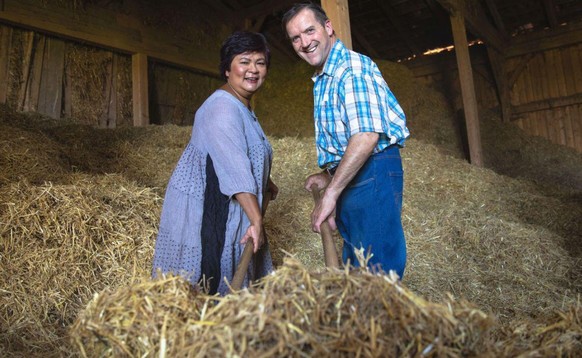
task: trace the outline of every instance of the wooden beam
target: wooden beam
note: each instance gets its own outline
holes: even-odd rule
[[[10,74],[9,72],[10,58],[9,54],[10,54],[12,38],[12,28],[7,26],[0,26],[0,104],[6,103],[8,98],[8,84],[10,83],[9,78]]]
[[[510,89],[506,73],[504,60],[500,53],[498,53],[493,47],[487,47],[487,52],[494,77],[496,91],[500,105],[502,121],[509,122],[511,118],[511,112]]]
[[[514,37],[508,50],[506,56],[511,57],[518,56],[534,52],[538,52],[575,45],[582,43],[582,23],[572,23],[565,26],[560,26],[554,29],[542,31],[539,31]]]
[[[352,41],[350,24],[349,13],[348,0],[322,0],[321,3],[323,9],[324,9],[330,20],[338,38],[344,43],[346,47],[352,49]]]
[[[380,58],[379,54],[373,46],[366,40],[365,36],[362,35],[360,31],[353,29],[352,34],[356,42],[366,51],[369,56],[369,57],[376,58]]]
[[[477,1],[451,0],[437,0],[437,2],[451,14],[457,12],[467,21],[467,26],[471,31],[471,32],[479,37],[488,45],[492,46],[503,55],[505,53],[509,39],[507,36],[497,30],[487,21],[487,17]]]
[[[148,60],[147,55],[140,53],[132,55],[132,77],[133,121],[134,126],[138,127],[143,126],[147,126],[149,123],[149,109],[148,86]]]
[[[406,44],[412,55],[418,56],[423,53],[418,47],[414,41],[414,36],[406,27],[395,14],[395,11],[386,0],[376,0],[377,5],[379,6],[383,14],[396,29],[397,32],[401,38]]]
[[[483,167],[482,151],[479,122],[477,102],[475,92],[473,76],[472,72],[465,26],[465,20],[461,14],[455,11],[451,15],[451,23],[458,66],[466,125],[469,148],[470,162],[479,167]]]
[[[245,8],[241,9],[237,14],[237,16],[245,18],[258,18],[262,16],[270,15],[275,12],[289,7],[298,2],[298,0],[265,0],[255,5]]]
[[[127,54],[142,53],[155,60],[215,76],[219,76],[215,65],[218,61],[218,55],[208,51],[202,51],[193,44],[164,34],[159,31],[145,26],[135,19],[121,13],[100,9],[99,16],[89,11],[78,11],[72,17],[70,10],[47,6],[38,6],[38,2],[30,0],[4,0],[5,6],[4,11],[0,11],[0,23],[5,23],[89,44]]]
[[[578,93],[573,95],[557,98],[553,98],[531,102],[519,105],[513,107],[512,113],[514,118],[520,115],[520,114],[539,111],[545,110],[549,110],[557,108],[582,104],[582,94]]]
[[[546,16],[548,20],[548,23],[550,28],[554,28],[558,26],[558,23],[554,4],[553,0],[543,0],[544,7]]]
[[[509,74],[509,78],[508,85],[510,89],[513,88],[514,85],[517,80],[527,65],[536,55],[537,54],[531,53],[523,57],[514,70]]]
[[[506,29],[496,5],[495,4],[494,0],[486,0],[486,4],[489,11],[494,21],[494,23],[497,28],[501,33],[505,34],[507,33]]]

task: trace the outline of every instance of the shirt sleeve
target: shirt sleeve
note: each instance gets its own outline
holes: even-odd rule
[[[244,128],[244,118],[237,105],[228,100],[219,100],[215,101],[208,110],[201,126],[204,134],[205,146],[212,160],[219,182],[221,192],[229,197],[242,192],[247,192],[257,195],[257,185],[252,172],[251,162],[248,153],[248,146]]]
[[[352,74],[347,75],[344,79],[343,92],[341,96],[344,100],[344,106],[347,118],[347,130],[350,136],[360,132],[370,132],[385,133],[385,127],[383,123],[382,109],[381,91],[380,87],[371,74],[367,73]]]

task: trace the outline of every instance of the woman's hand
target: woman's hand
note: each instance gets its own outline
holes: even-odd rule
[[[253,248],[253,252],[256,253],[264,243],[264,229],[261,221],[260,223],[251,224],[248,228],[240,242],[244,246],[250,240],[252,240],[254,249]]]
[[[325,189],[329,184],[331,180],[331,178],[329,174],[325,171],[324,172],[313,174],[308,177],[305,182],[304,187],[306,190],[311,192],[312,188],[311,187],[315,184],[319,190]]]

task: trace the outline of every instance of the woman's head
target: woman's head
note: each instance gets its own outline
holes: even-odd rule
[[[270,51],[265,37],[260,33],[245,31],[236,31],[223,42],[220,53],[220,63],[219,68],[220,74],[223,80],[227,80],[226,72],[230,70],[232,60],[238,55],[245,53],[251,53],[255,52],[264,54],[267,64],[267,69],[270,64]]]

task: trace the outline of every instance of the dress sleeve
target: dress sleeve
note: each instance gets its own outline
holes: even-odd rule
[[[257,185],[252,173],[251,162],[248,153],[248,146],[244,128],[244,119],[237,105],[228,100],[219,99],[207,110],[206,115],[202,120],[201,127],[206,148],[212,160],[219,182],[221,192],[229,197],[242,192],[257,194]]]

